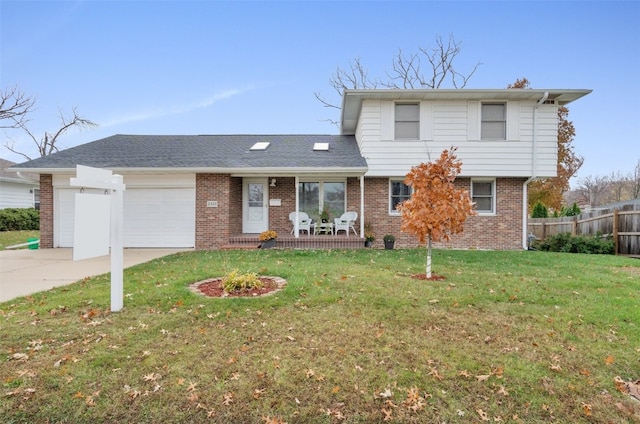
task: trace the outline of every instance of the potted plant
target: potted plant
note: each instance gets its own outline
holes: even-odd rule
[[[364,227],[365,243],[365,247],[371,247],[373,242],[375,239],[375,234],[373,231],[372,226],[370,222],[365,222]]]
[[[392,250],[394,247],[395,240],[395,236],[391,235],[392,234],[388,234],[383,237],[385,248],[385,249],[390,250]]]
[[[330,218],[329,210],[325,207],[324,207],[320,215],[321,222],[324,223],[328,223]]]
[[[272,230],[266,230],[268,231],[263,231],[259,236],[259,241],[263,242],[260,246],[261,249],[271,248],[275,246],[277,235],[276,231]]]

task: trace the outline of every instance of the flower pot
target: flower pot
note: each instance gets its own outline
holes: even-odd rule
[[[390,250],[394,249],[394,247],[395,241],[384,241],[384,245],[386,250]]]
[[[275,247],[276,241],[276,239],[272,239],[262,242],[262,243],[260,247],[262,249],[266,249]]]
[[[372,245],[372,241],[368,240],[365,240],[365,247],[370,248]]]

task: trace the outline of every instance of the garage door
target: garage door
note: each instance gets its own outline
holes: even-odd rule
[[[127,188],[124,193],[124,247],[193,247],[195,243],[195,188]],[[58,221],[57,225],[58,237],[58,246],[63,247],[73,247],[73,237],[74,201],[77,190],[69,189],[58,189]]]

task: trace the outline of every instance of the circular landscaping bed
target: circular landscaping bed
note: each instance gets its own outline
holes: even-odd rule
[[[282,289],[287,281],[279,277],[271,276],[260,276],[258,277],[263,284],[263,286],[259,288],[255,288],[225,292],[222,286],[222,278],[215,278],[204,280],[191,284],[189,287],[193,292],[204,296],[211,297],[227,298],[228,297],[259,297],[272,294]]]

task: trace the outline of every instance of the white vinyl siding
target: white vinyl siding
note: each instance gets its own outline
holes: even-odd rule
[[[402,103],[395,104],[395,140],[402,140],[406,139],[411,140],[416,140],[420,138],[420,117],[419,104],[417,103],[406,104]]]
[[[495,214],[495,180],[471,180],[471,194],[472,200],[475,204],[475,208],[479,215]]]
[[[480,140],[481,103],[477,101],[436,100],[420,102],[420,140],[394,140],[394,101],[364,100],[356,134],[362,155],[366,158],[369,169],[366,176],[377,176],[404,175],[410,171],[411,167],[423,162],[436,159],[443,150],[454,146],[458,148],[457,155],[463,164],[460,176],[487,177],[529,177],[533,175],[540,177],[555,177],[557,170],[557,110],[555,105],[542,105],[537,109],[536,160],[536,171],[532,170],[533,160],[533,109],[536,101],[506,102],[508,140]]]
[[[0,182],[0,209],[9,208],[30,208],[34,207],[34,197],[33,190],[36,189],[37,185],[33,185],[21,183],[5,181]]]

